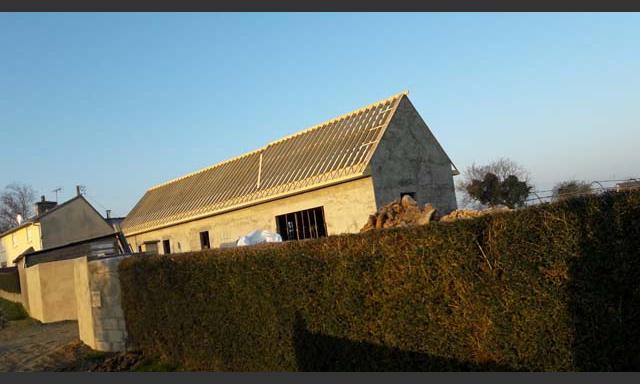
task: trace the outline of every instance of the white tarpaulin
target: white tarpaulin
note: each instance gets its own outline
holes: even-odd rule
[[[282,242],[282,238],[280,234],[264,230],[255,230],[248,234],[239,238],[237,242],[237,246],[242,246],[258,244],[266,242]]]

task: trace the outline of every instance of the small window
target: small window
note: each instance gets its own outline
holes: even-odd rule
[[[138,252],[140,253],[144,252],[142,251],[142,247],[140,244],[138,247]]]
[[[401,192],[400,196],[401,200],[405,195],[409,195],[412,199],[416,200],[416,192]]]
[[[146,252],[154,254],[157,254],[158,252],[158,246],[157,241],[152,241],[150,242],[146,242],[144,243]]]
[[[210,249],[209,231],[204,231],[202,232],[200,232],[200,241],[201,249]]]
[[[310,209],[276,216],[277,231],[281,236],[283,241],[292,240],[298,240],[323,237],[327,236],[323,207],[318,207]]]
[[[168,238],[167,240],[163,240],[163,253],[166,254],[170,254],[171,252],[170,244],[170,240]]]

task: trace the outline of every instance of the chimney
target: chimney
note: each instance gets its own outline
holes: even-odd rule
[[[76,185],[76,188],[77,196],[80,196],[81,194],[81,190],[80,185]]]
[[[43,194],[41,197],[41,201],[40,201],[35,204],[36,206],[36,213],[38,216],[41,215],[57,206],[57,202],[50,201],[46,201],[45,197]]]
[[[111,210],[107,209],[109,210],[106,210],[106,218],[109,219],[111,218]]]

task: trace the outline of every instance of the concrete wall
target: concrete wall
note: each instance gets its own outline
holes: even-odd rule
[[[40,264],[24,269],[27,284],[28,308],[28,312],[31,317],[41,321],[44,318],[42,297],[40,281]]]
[[[42,235],[42,245],[44,249],[64,245],[70,243],[113,233],[113,229],[95,209],[82,197],[78,197],[65,203],[43,216],[40,220]]]
[[[13,302],[22,304],[24,307],[24,304],[22,300],[22,297],[20,293],[9,292],[2,290],[0,290],[0,298]]]
[[[431,203],[440,213],[447,213],[457,208],[452,170],[450,161],[423,120],[413,106],[407,97],[403,97],[372,159],[370,165],[374,183],[376,204],[379,207],[393,200],[398,199],[403,192],[416,192],[416,199],[419,204]]]
[[[29,290],[25,266],[25,258],[23,258],[18,262],[17,267],[18,270],[21,289],[21,297],[23,305],[28,314],[30,312],[28,292]]]
[[[74,260],[74,272],[76,284],[76,297],[78,322],[80,339],[91,348],[101,351],[122,351],[126,349],[127,336],[124,315],[121,305],[121,295],[118,271],[118,265],[125,256],[115,257],[88,261],[86,257]]]
[[[27,309],[31,317],[45,323],[77,319],[75,286],[74,277],[74,259],[37,264],[24,269],[27,285],[26,289],[28,297],[28,302]]]
[[[221,243],[233,242],[241,236],[257,229],[276,232],[276,223],[275,216],[283,214],[323,206],[328,235],[358,232],[368,219],[368,215],[376,210],[375,199],[371,176],[360,179],[296,195],[195,221],[180,224],[170,227],[136,235],[125,234],[132,249],[136,250],[141,244],[145,252],[144,241],[161,241],[169,238],[171,244],[172,252],[186,252],[200,249],[199,232],[208,230],[212,247],[219,247]],[[162,253],[162,246],[158,242],[158,251]]]

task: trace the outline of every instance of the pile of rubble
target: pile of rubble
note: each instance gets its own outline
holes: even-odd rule
[[[433,221],[439,221],[448,222],[460,219],[465,219],[478,217],[487,214],[511,210],[506,207],[498,207],[482,210],[472,210],[466,209],[456,210],[444,216],[439,216],[435,208],[429,202],[421,208],[411,196],[406,195],[399,199],[395,200],[383,206],[374,214],[370,215],[368,221],[359,232],[365,232],[374,229],[397,227],[403,227],[417,225],[425,225]]]
[[[470,210],[466,209],[456,210],[440,218],[439,221],[447,222],[462,219],[474,218],[488,214],[506,211],[510,211],[511,209],[507,207],[495,207],[491,208],[482,210]]]
[[[365,232],[374,229],[397,227],[402,227],[414,225],[425,225],[436,218],[436,211],[431,204],[427,204],[423,207],[419,207],[415,200],[407,194],[400,199],[395,200],[382,207],[374,214],[369,216],[368,221],[360,231]]]

